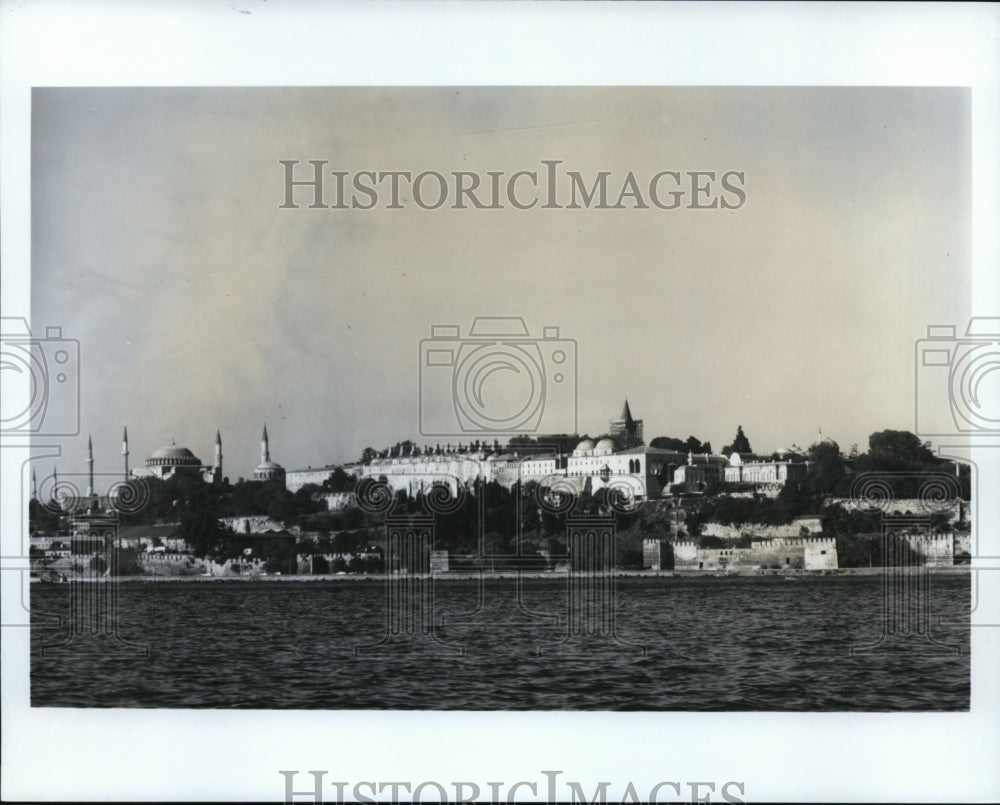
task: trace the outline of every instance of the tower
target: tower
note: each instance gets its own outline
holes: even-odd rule
[[[632,446],[642,445],[643,441],[643,421],[634,419],[631,413],[629,404],[626,398],[619,420],[610,420],[610,432],[613,437],[624,437],[625,441]]]
[[[129,480],[129,457],[128,440],[127,427],[123,424],[123,438],[122,445],[123,467],[123,475],[126,482]]]
[[[254,480],[261,481],[278,481],[283,484],[285,481],[285,469],[278,464],[270,460],[268,433],[265,424],[262,435],[261,444],[261,463],[254,471]]]
[[[222,443],[220,431],[217,430],[214,452],[213,470],[214,480],[221,483],[223,475],[223,462]]]
[[[90,499],[94,496],[94,471],[93,473],[94,464],[92,442],[90,435],[88,435],[88,453],[86,461],[88,470],[88,475],[87,498]]]
[[[38,497],[37,480],[35,470],[33,468],[32,473],[32,484],[31,499],[36,501]]]

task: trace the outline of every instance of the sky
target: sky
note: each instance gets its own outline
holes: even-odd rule
[[[216,430],[222,433],[227,477],[249,477],[259,460],[259,432],[266,421],[273,459],[291,469],[355,460],[366,446],[381,448],[407,438],[430,444],[450,439],[421,435],[421,418],[449,416],[449,370],[423,379],[440,410],[420,408],[421,344],[435,325],[459,325],[461,343],[476,316],[523,317],[533,337],[554,325],[579,362],[556,392],[548,362],[546,423],[571,432],[574,395],[580,433],[603,434],[627,398],[647,437],[694,435],[720,449],[741,426],[757,451],[812,444],[819,428],[846,449],[880,429],[913,429],[914,345],[931,323],[964,326],[970,311],[970,97],[964,88],[487,87],[344,88],[35,88],[32,95],[32,327],[56,324],[80,343],[81,435],[64,441],[61,471],[82,472],[88,433],[92,435],[98,473],[119,470],[122,424],[128,424],[132,467],[173,439],[210,463]],[[558,160],[588,180],[607,170],[613,198],[630,170],[642,187],[659,171],[740,171],[746,201],[736,209],[461,209],[423,209],[404,191],[402,209],[387,209],[386,186],[375,209],[310,209],[310,193],[296,190],[297,209],[286,209],[282,160],[328,160],[327,170],[475,172],[545,171],[541,160]]]

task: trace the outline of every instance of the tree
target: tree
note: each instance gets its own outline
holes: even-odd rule
[[[680,452],[688,450],[686,441],[675,437],[658,436],[651,440],[650,446],[655,448]]]
[[[884,430],[869,435],[869,460],[871,469],[896,471],[917,469],[923,465],[940,463],[926,443],[922,442],[915,434],[906,431]]]
[[[748,439],[742,430],[742,426],[738,426],[736,435],[732,443],[723,448],[723,454],[730,455],[735,452],[738,453],[753,453]]]
[[[332,492],[340,492],[353,491],[356,483],[356,479],[345,471],[342,467],[336,467],[327,479],[323,482],[323,488]]]
[[[706,446],[710,451],[710,443],[703,443],[697,438],[692,435],[688,437],[685,443],[685,449],[692,453],[698,454],[706,452]]]
[[[181,519],[181,533],[195,555],[203,557],[215,556],[223,552],[227,543],[233,535],[231,531],[223,526],[212,513],[203,511],[187,512]]]
[[[807,483],[809,491],[816,495],[844,495],[846,491],[845,468],[837,443],[832,441],[824,441],[813,445],[809,450],[810,464],[807,476]]]
[[[38,533],[40,534],[57,532],[59,527],[59,515],[48,507],[44,506],[33,498],[29,503],[29,529],[31,533]]]

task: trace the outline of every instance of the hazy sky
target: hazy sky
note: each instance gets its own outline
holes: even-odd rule
[[[32,319],[36,329],[53,323],[81,342],[82,436],[65,442],[60,468],[82,471],[87,430],[93,434],[98,472],[118,469],[122,422],[129,424],[133,467],[172,438],[209,462],[216,429],[222,429],[227,476],[249,476],[257,463],[261,424],[268,422],[273,459],[290,469],[353,460],[367,444],[377,448],[418,435],[419,344],[435,324],[470,325],[474,316],[523,316],[533,334],[552,324],[578,345],[579,431],[599,435],[627,396],[648,437],[695,435],[720,449],[740,424],[757,451],[814,442],[818,426],[845,449],[881,428],[913,429],[913,344],[929,324],[965,324],[969,315],[969,95],[966,90],[933,88],[445,88],[321,89],[35,89],[32,101]],[[747,203],[735,210],[420,209],[407,192],[401,211],[380,206],[371,210],[307,209],[309,193],[298,193],[299,209],[278,209],[284,199],[282,160],[329,160],[328,171],[502,171],[543,170],[541,160],[555,159],[589,179],[607,169],[613,201],[629,170],[643,183],[659,171],[742,171]]]

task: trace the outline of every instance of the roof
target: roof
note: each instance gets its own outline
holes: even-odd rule
[[[642,445],[642,446],[635,447],[620,451],[615,455],[643,455],[643,454],[667,457],[675,457],[681,461],[686,462],[687,458],[687,453]]]
[[[327,472],[331,473],[342,465],[328,465],[321,467],[312,467],[302,468],[286,471],[289,473],[306,473]],[[353,465],[343,465],[345,467]]]
[[[193,464],[201,464],[198,458],[187,448],[174,445],[169,445],[157,449],[149,458],[169,459],[173,459],[181,463]]]
[[[714,463],[719,464],[725,464],[729,462],[724,456],[720,456],[705,454],[691,454],[690,457],[692,464],[710,464]]]
[[[171,538],[176,536],[180,536],[181,530],[180,524],[161,524],[159,525],[147,525],[119,527],[118,532],[118,537],[132,539],[142,537],[148,537]]]

